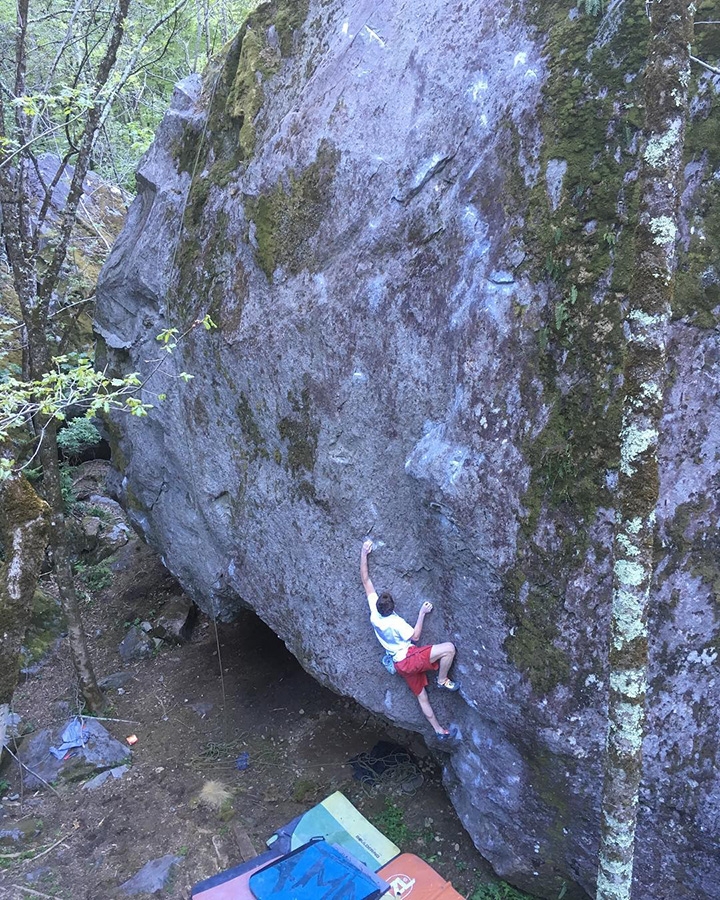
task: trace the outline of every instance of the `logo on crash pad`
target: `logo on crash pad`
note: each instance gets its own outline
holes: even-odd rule
[[[409,896],[415,884],[415,880],[406,875],[400,874],[394,876],[390,882],[393,898],[403,898]]]

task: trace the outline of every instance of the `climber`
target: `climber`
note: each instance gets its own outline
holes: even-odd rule
[[[369,575],[367,558],[373,547],[372,541],[366,540],[362,546],[360,568],[361,577],[370,608],[370,619],[379,643],[392,655],[396,671],[402,676],[416,697],[423,712],[440,740],[451,740],[451,733],[440,725],[431,706],[426,689],[428,684],[427,671],[438,671],[437,685],[441,689],[452,692],[457,691],[460,687],[447,676],[457,650],[452,642],[431,645],[415,646],[420,639],[425,617],[434,608],[428,601],[422,604],[414,628],[394,611],[394,601],[390,593],[384,592],[378,597]]]

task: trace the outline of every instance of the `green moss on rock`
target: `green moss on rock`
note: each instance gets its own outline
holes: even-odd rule
[[[692,576],[700,579],[711,588],[715,603],[714,608],[716,619],[720,620],[720,530],[712,525],[712,499],[704,496],[678,505],[672,519],[665,524],[666,539],[664,545],[658,545],[657,552],[664,554],[665,561],[660,578],[664,581],[676,574],[680,569],[687,569]],[[689,535],[691,523],[704,520],[709,523],[696,529]]]
[[[33,597],[29,625],[24,639],[22,653],[22,665],[27,668],[40,661],[47,653],[61,633],[64,627],[64,620],[61,608],[58,600],[38,588]]]
[[[298,29],[300,29],[306,20],[309,9],[309,0],[286,0],[278,4],[274,22],[278,34],[282,56],[288,56],[293,52],[294,37]]]
[[[508,607],[508,618],[512,624],[510,634],[505,643],[505,649],[511,661],[527,678],[535,692],[540,695],[548,693],[559,684],[567,682],[571,666],[569,654],[556,644],[559,634],[557,622],[563,606],[563,597],[549,586],[532,585],[522,594],[518,588],[509,595],[513,598]]]
[[[267,458],[268,454],[263,437],[249,401],[245,393],[241,391],[236,407],[236,414],[242,433],[249,460],[253,461],[259,457]]]
[[[248,25],[243,38],[236,71],[226,104],[226,112],[232,118],[237,119],[239,124],[238,141],[241,160],[253,156],[256,137],[254,120],[264,101],[264,79],[276,73],[280,63],[280,54],[271,49],[264,35],[264,31]]]
[[[294,415],[282,417],[278,424],[278,431],[280,436],[287,445],[287,464],[291,473],[296,476],[304,472],[311,473],[316,464],[319,428],[314,422],[311,412],[311,401],[309,389],[304,387],[299,397],[291,392],[289,399]]]
[[[708,177],[720,167],[720,100],[706,82],[702,99],[705,109],[691,121],[686,133],[685,146],[685,163],[698,163],[704,167],[705,179],[701,189],[696,192],[689,213],[691,230],[687,248],[680,244],[673,307],[673,315],[701,328],[710,329],[717,327],[720,317],[720,205],[720,183],[717,178]]]
[[[212,184],[218,182],[218,175],[211,170],[220,165],[234,172],[253,155],[256,142],[256,118],[265,101],[265,82],[280,70],[282,59],[292,54],[296,35],[306,19],[309,4],[308,0],[276,0],[261,5],[249,15],[236,36],[209,65],[204,80],[204,94],[209,99],[205,134],[199,135],[193,126],[188,125],[174,152],[178,168],[195,176],[205,169],[208,159],[215,160],[207,176]],[[270,32],[274,27],[278,43],[271,43]]]
[[[277,266],[285,268],[289,274],[296,274],[305,269],[313,270],[316,262],[311,240],[317,233],[331,206],[333,181],[340,158],[340,152],[325,141],[319,148],[316,160],[299,173],[290,170],[284,179],[279,180],[270,192],[246,199],[247,216],[255,225],[256,256],[258,263],[270,280]]]
[[[508,577],[507,614],[512,627],[504,649],[540,695],[571,678],[569,651],[565,652],[560,631],[565,595],[572,574],[581,566],[588,549],[587,532],[599,508],[612,502],[606,479],[618,466],[621,399],[617,386],[624,359],[621,300],[628,288],[632,265],[636,198],[625,178],[636,164],[634,136],[641,123],[636,74],[643,68],[648,26],[642,8],[626,7],[621,25],[606,46],[593,45],[598,20],[588,16],[570,19],[566,3],[553,2],[535,6],[538,32],[545,35],[549,74],[544,94],[543,131],[546,139],[541,154],[541,176],[528,196],[517,177],[508,187],[525,207],[525,241],[531,252],[524,265],[547,284],[549,300],[544,325],[538,332],[536,364],[529,369],[526,383],[539,381],[543,386],[542,402],[548,412],[545,427],[525,443],[522,450],[531,470],[528,488],[523,500],[527,513],[520,532],[516,562]],[[555,208],[551,205],[545,175],[549,163],[557,159],[567,165]],[[536,529],[549,519],[561,539],[550,555],[543,550],[544,538]]]

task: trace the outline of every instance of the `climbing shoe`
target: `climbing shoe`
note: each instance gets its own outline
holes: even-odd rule
[[[454,724],[451,724],[448,733],[441,734],[436,733],[435,737],[441,745],[445,747],[452,746],[457,746],[462,740],[462,735],[458,726]]]
[[[442,682],[438,678],[437,683],[438,687],[451,692],[455,692],[459,690],[460,686],[458,683],[454,682],[451,679],[447,678]]]

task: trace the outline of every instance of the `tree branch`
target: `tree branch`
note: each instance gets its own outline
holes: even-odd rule
[[[161,17],[145,32],[135,48],[117,82],[106,99],[100,121],[100,128],[104,125],[113,104],[117,96],[129,79],[135,72],[135,65],[146,43],[166,22],[180,11],[186,4],[188,0],[179,0],[171,10]]]
[[[116,61],[118,51],[122,37],[130,0],[119,0],[111,36],[105,54],[98,67],[94,88],[95,105],[88,112],[72,180],[59,231],[59,238],[46,273],[38,287],[38,294],[42,301],[48,301],[57,284],[61,268],[66,256],[68,244],[82,194],[83,184],[90,162],[93,147],[103,110],[100,99]]]
[[[696,57],[690,54],[690,60],[698,64],[702,67],[715,74],[720,75],[720,68],[715,67]]]

